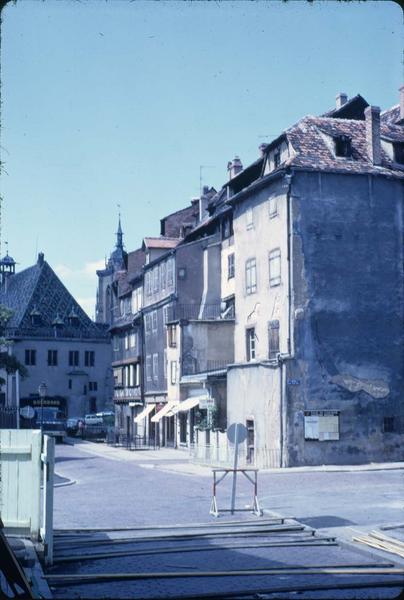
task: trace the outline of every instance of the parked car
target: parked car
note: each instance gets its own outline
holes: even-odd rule
[[[76,436],[80,433],[81,425],[82,424],[84,424],[84,419],[81,417],[71,417],[67,419],[67,435],[72,436]]]
[[[58,408],[50,407],[38,408],[35,409],[34,428],[42,428],[44,434],[52,436],[56,438],[56,440],[64,441],[66,434],[66,418],[63,412],[61,412]]]
[[[84,426],[82,430],[82,437],[89,439],[96,439],[105,440],[107,435],[108,430],[113,426],[115,417],[113,412],[104,411],[106,412],[101,412],[89,414],[85,415],[84,422]]]

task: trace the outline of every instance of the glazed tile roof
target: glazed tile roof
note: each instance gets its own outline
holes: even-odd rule
[[[13,311],[13,315],[7,325],[8,329],[20,334],[24,332],[28,335],[38,336],[42,334],[46,337],[54,333],[52,323],[57,319],[62,319],[66,325],[60,330],[58,337],[109,338],[106,329],[93,322],[87,315],[63,284],[46,261],[38,263],[9,277],[7,286],[7,290],[0,288],[0,303]],[[33,312],[40,314],[41,324],[33,327],[31,316]],[[77,318],[77,325],[70,326],[68,322],[68,315],[73,311]]]

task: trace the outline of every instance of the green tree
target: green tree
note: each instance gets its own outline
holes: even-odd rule
[[[7,339],[6,334],[6,325],[14,313],[4,305],[0,305],[0,369],[5,370],[7,374],[12,374],[18,371],[21,377],[25,378],[28,374],[26,367],[14,356],[9,354],[7,349],[12,343],[12,341]],[[5,382],[4,378],[0,377],[0,386],[4,384]]]

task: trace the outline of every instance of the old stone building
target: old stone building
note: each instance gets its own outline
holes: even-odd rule
[[[235,332],[235,363],[228,370],[227,422],[238,421],[246,424],[249,430],[250,457],[259,467],[313,464],[333,464],[402,460],[403,407],[403,308],[404,304],[403,257],[404,103],[382,113],[359,96],[349,100],[341,93],[335,109],[320,117],[305,117],[264,148],[259,160],[229,181],[229,203],[234,209],[236,327]]]
[[[39,401],[38,386],[44,382],[47,387],[45,403],[59,407],[72,417],[79,417],[91,412],[111,409],[111,349],[109,335],[105,327],[93,322],[81,308],[40,253],[36,264],[19,272],[15,272],[15,262],[8,256],[0,262],[1,285],[0,290],[0,304],[10,309],[13,314],[6,327],[6,337],[11,341],[10,352],[27,368],[28,376],[18,382],[14,376],[8,385],[8,403],[14,405],[18,403],[17,394],[21,405],[28,404],[34,405]]]

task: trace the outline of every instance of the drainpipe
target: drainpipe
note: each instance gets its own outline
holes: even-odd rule
[[[292,203],[291,186],[293,174],[286,174],[285,179],[288,185],[287,194],[287,233],[288,237],[287,250],[288,274],[288,333],[287,354],[279,357],[280,387],[280,467],[286,467],[285,437],[287,416],[286,391],[286,360],[293,358],[294,354],[293,327],[293,271],[292,264],[293,250],[292,246],[293,242],[292,223]]]
[[[140,320],[140,328],[139,328],[141,340],[141,351],[139,372],[140,386],[141,399],[143,403],[143,406],[145,406],[144,387],[144,373],[145,343],[144,326],[143,311],[141,308],[140,313],[141,313]],[[144,440],[146,444],[146,428],[148,420],[147,417],[145,421],[144,434]],[[136,429],[137,432],[137,426]]]

